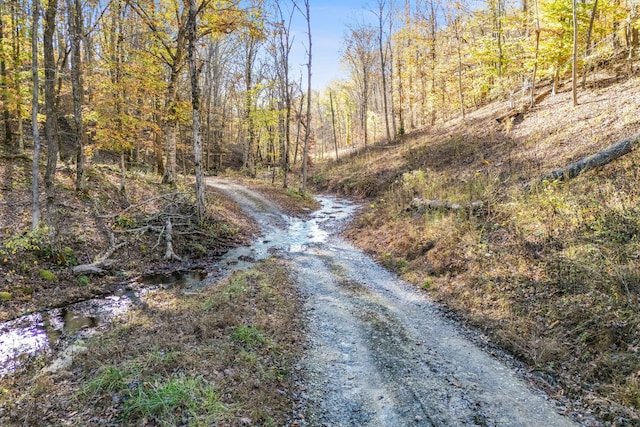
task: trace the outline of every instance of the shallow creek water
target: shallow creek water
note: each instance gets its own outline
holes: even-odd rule
[[[329,233],[321,227],[322,223],[333,220],[343,221],[353,214],[355,206],[331,197],[318,197],[322,207],[307,219],[302,219],[274,213],[258,221],[263,233],[251,246],[238,247],[231,250],[219,259],[216,273],[208,274],[202,271],[179,271],[147,275],[136,279],[122,288],[133,288],[138,290],[124,291],[118,294],[84,301],[62,307],[29,314],[0,324],[0,377],[10,375],[17,369],[26,365],[36,355],[49,352],[58,353],[74,339],[86,338],[94,334],[99,326],[106,325],[138,304],[147,292],[170,287],[178,287],[188,292],[210,285],[235,271],[249,268],[256,262],[276,253],[291,253],[302,252],[310,245],[325,241]]]

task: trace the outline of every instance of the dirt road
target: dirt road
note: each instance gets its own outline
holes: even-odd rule
[[[314,426],[570,426],[579,424],[559,414],[559,410],[545,395],[526,384],[508,367],[465,338],[460,326],[445,318],[437,307],[423,294],[379,266],[365,254],[340,238],[337,233],[354,212],[356,206],[332,197],[319,197],[322,208],[306,220],[288,217],[275,205],[258,194],[231,182],[209,179],[208,184],[229,195],[261,226],[263,235],[253,247],[241,249],[228,255],[228,264],[242,268],[240,260],[252,260],[278,254],[289,260],[306,300],[309,348],[300,364],[303,380],[302,404],[304,416],[298,423]]]

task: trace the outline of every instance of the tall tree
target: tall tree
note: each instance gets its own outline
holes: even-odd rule
[[[128,0],[133,9],[142,19],[157,43],[158,51],[157,55],[168,69],[166,87],[164,98],[164,116],[161,121],[165,138],[165,157],[164,174],[162,180],[163,184],[175,185],[177,174],[177,142],[178,112],[177,98],[180,73],[184,65],[186,45],[187,41],[186,34],[186,29],[188,18],[188,8],[180,7],[179,2],[167,3],[162,1],[154,2],[147,2]]]
[[[45,127],[45,135],[47,142],[47,165],[44,182],[45,183],[46,205],[49,225],[53,225],[54,216],[55,188],[55,176],[59,148],[57,130],[57,123],[56,80],[57,70],[54,49],[54,38],[56,27],[56,17],[58,5],[58,0],[49,0],[45,12],[43,40],[44,67],[45,69],[45,112],[46,116]]]
[[[280,0],[276,0],[277,16],[278,21],[275,25],[275,31],[276,35],[275,40],[274,59],[279,89],[279,95],[284,113],[280,115],[280,126],[282,131],[280,132],[281,146],[281,166],[283,173],[283,187],[287,189],[288,183],[289,161],[289,154],[291,142],[291,129],[292,91],[289,72],[289,59],[292,47],[291,25],[295,9],[293,7],[285,14]]]
[[[38,125],[39,93],[38,47],[38,32],[40,8],[39,0],[33,0],[32,7],[32,25],[31,46],[32,66],[31,64],[33,82],[32,103],[32,132],[34,148],[32,166],[32,230],[36,230],[39,226],[40,220],[39,197],[39,166],[40,144],[40,138]]]
[[[194,156],[196,205],[198,220],[202,226],[205,214],[205,203],[204,180],[202,168],[202,143],[200,135],[200,101],[199,70],[196,59],[197,21],[197,9],[195,0],[189,0],[189,23],[187,32],[188,44],[188,55],[189,71],[191,86],[192,112],[192,124]]]
[[[13,31],[12,42],[13,87],[15,110],[16,130],[15,135],[17,139],[16,145],[19,152],[24,151],[24,119],[23,114],[24,108],[23,104],[25,103],[22,96],[22,75],[21,70],[26,65],[22,46],[24,38],[26,44],[27,17],[26,19],[26,6],[18,0],[11,0],[11,17]]]
[[[302,173],[301,186],[300,188],[303,193],[306,191],[308,168],[308,159],[310,147],[311,131],[311,108],[312,84],[311,80],[312,74],[312,39],[311,26],[310,7],[309,0],[304,0],[303,4],[304,10],[298,2],[294,2],[295,6],[300,12],[306,21],[307,27],[307,37],[308,45],[306,46],[307,52],[307,82],[306,105],[306,115],[304,121],[305,132],[304,137],[302,161]]]
[[[387,142],[391,141],[391,134],[389,120],[388,93],[387,80],[388,69],[386,50],[387,42],[385,39],[385,25],[387,20],[390,21],[391,5],[387,0],[378,0],[378,10],[373,12],[376,16],[378,21],[378,30],[377,35],[382,85],[383,107],[383,112],[385,123]],[[389,10],[387,11],[387,6]]]
[[[13,142],[10,113],[9,109],[10,99],[6,59],[7,55],[5,51],[5,29],[4,18],[6,14],[5,11],[5,4],[3,1],[0,5],[0,100],[2,100],[2,113],[4,125],[4,131],[5,143],[7,146],[11,146]]]
[[[77,148],[77,160],[76,189],[80,191],[84,190],[85,160],[85,155],[84,151],[85,143],[85,135],[82,111],[84,87],[83,86],[81,56],[81,44],[83,35],[82,6],[80,0],[67,0],[67,13],[71,51],[71,75],[73,106],[73,114],[75,127],[74,132],[75,145]]]
[[[371,76],[373,72],[375,64],[375,52],[376,30],[370,27],[363,25],[350,28],[345,38],[345,49],[344,58],[351,68],[352,75],[354,80],[358,86],[358,96],[360,99],[360,119],[363,132],[363,140],[365,148],[368,144],[369,137],[368,122],[368,117],[370,93]]]
[[[573,105],[576,106],[578,105],[577,89],[577,62],[578,52],[577,54],[578,46],[578,30],[577,7],[576,0],[572,0],[572,12],[573,34],[573,42],[572,65],[572,93]]]

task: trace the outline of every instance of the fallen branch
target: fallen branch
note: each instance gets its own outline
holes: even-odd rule
[[[113,232],[111,230],[107,230],[109,237],[110,246],[109,247],[105,253],[98,257],[99,260],[104,260],[109,259],[114,252],[120,248],[126,245],[128,243],[124,242],[119,244],[116,244],[115,236]]]
[[[183,261],[173,250],[172,235],[173,227],[170,219],[166,219],[165,235],[166,251],[164,257],[165,260],[169,260],[174,259],[179,261]]]
[[[105,274],[107,269],[114,264],[118,262],[118,260],[112,259],[105,259],[89,264],[85,264],[76,266],[72,268],[72,272],[77,275],[96,274]]]
[[[435,200],[427,200],[415,197],[411,202],[409,206],[406,210],[408,212],[416,212],[421,214],[431,209],[441,209],[453,211],[467,210],[470,211],[476,211],[484,207],[485,203],[481,201],[477,201],[466,203],[454,203]]]
[[[640,133],[611,145],[599,152],[572,163],[563,168],[557,169],[549,173],[542,176],[537,182],[550,181],[561,181],[574,178],[583,172],[608,164],[614,160],[627,154],[634,150],[640,141]],[[527,192],[531,187],[531,182],[524,187]]]
[[[110,259],[110,258],[116,250],[126,245],[126,242],[116,244],[115,236],[111,230],[108,230],[110,246],[105,252],[105,253],[99,256],[97,261],[93,263],[79,265],[72,268],[72,272],[77,275],[96,274],[104,274],[106,273],[105,269],[109,268],[119,260]]]

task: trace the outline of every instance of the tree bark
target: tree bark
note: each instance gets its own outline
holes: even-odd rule
[[[572,0],[572,10],[573,32],[573,42],[572,65],[572,91],[573,105],[576,106],[578,105],[577,87],[577,58],[578,32],[577,11],[577,7],[576,0]]]
[[[331,110],[332,122],[333,138],[335,151],[336,161],[337,162],[339,161],[338,148],[337,140],[336,125],[335,116],[335,112],[332,93],[333,92],[329,91],[330,99],[330,106]]]
[[[534,107],[535,103],[535,90],[537,74],[539,52],[540,32],[541,32],[540,27],[539,15],[538,4],[538,0],[534,0],[535,16],[535,54],[531,85],[530,92],[530,108]]]
[[[3,19],[4,15],[4,11],[0,8],[0,85],[3,115],[5,144],[10,147],[13,143],[11,124],[11,118],[9,110],[9,89],[4,48],[5,45],[4,40],[4,24]]]
[[[311,107],[312,85],[311,81],[312,75],[312,39],[311,30],[310,7],[310,0],[305,0],[304,2],[306,11],[305,16],[307,22],[308,42],[307,85],[307,109],[305,135],[303,148],[302,171],[302,178],[301,189],[302,193],[306,193],[306,186],[308,171],[308,162],[311,127]]]
[[[598,0],[594,0],[593,8],[592,8],[589,25],[587,32],[585,47],[585,56],[590,55],[591,51],[591,40],[592,34],[596,13],[598,2]],[[582,86],[583,90],[586,86],[587,70],[583,66]]]
[[[12,27],[14,28],[13,43],[13,65],[15,71],[21,69],[21,40],[24,36],[24,28],[26,25],[26,13],[22,11],[17,1],[12,1]],[[22,78],[19,72],[14,73],[15,112],[17,127],[15,134],[17,138],[16,145],[19,153],[24,150],[24,142],[23,107],[24,102],[21,94]],[[25,24],[19,23],[20,19],[18,15],[18,10],[22,14]]]
[[[378,38],[381,69],[382,85],[383,101],[383,105],[385,121],[387,142],[391,142],[391,136],[388,111],[387,86],[387,81],[386,60],[383,47],[383,26],[384,22],[383,17],[384,8],[386,4],[386,0],[378,0],[379,10],[378,20],[379,26]]]
[[[77,151],[76,190],[80,191],[84,190],[85,159],[84,150],[84,126],[82,116],[83,88],[81,66],[81,49],[82,31],[81,4],[79,0],[67,0],[67,6],[69,33],[71,45],[71,74],[73,106],[73,112],[75,128],[75,138]]]

